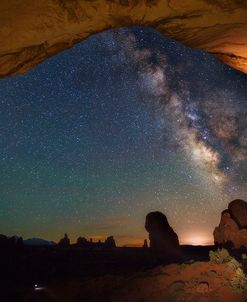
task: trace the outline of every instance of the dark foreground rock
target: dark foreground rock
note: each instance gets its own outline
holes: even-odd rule
[[[178,237],[177,235],[169,224],[167,218],[163,213],[159,212],[150,212],[146,217],[145,229],[149,232],[150,245],[150,249],[154,252],[160,256],[170,258],[176,258],[180,256],[180,249]]]

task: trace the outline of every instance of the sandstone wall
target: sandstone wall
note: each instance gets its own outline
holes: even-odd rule
[[[247,73],[247,2],[234,0],[111,0],[0,0],[0,78],[26,72],[47,58],[85,39],[92,34],[112,28],[135,25],[150,26],[167,36],[175,39],[189,46],[203,49],[212,54],[233,67]]]

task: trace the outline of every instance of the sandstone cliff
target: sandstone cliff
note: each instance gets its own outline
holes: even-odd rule
[[[189,46],[203,49],[212,54],[233,67],[247,73],[247,2],[235,0],[189,0],[185,1],[175,0],[53,0],[0,0],[0,78],[26,72],[47,58],[85,39],[92,34],[112,28],[135,25],[150,26],[167,36],[175,39]]]

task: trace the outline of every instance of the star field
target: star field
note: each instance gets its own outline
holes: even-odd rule
[[[212,243],[212,232],[220,217],[220,213],[233,198],[246,199],[247,158],[247,129],[246,125],[247,103],[247,76],[229,67],[200,51],[190,49],[164,37],[149,28],[136,27],[109,31],[93,36],[70,49],[53,57],[26,74],[0,81],[0,148],[1,152],[0,165],[1,176],[0,181],[0,232],[9,235],[17,234],[25,237],[41,237],[56,241],[67,231],[73,242],[79,235],[100,239],[113,234],[118,244],[141,244],[147,236],[144,229],[145,214],[153,210],[159,210],[165,213],[182,243]]]

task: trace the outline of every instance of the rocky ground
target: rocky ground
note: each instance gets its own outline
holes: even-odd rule
[[[142,272],[130,274],[126,276],[116,276],[108,275],[88,280],[81,280],[65,282],[62,284],[53,284],[41,291],[30,291],[26,292],[26,301],[119,301],[142,301],[183,302],[241,302],[246,301],[246,278],[239,263],[230,256],[228,260],[223,260],[223,263],[216,263],[217,259],[212,261],[204,262],[195,262],[179,264],[172,264],[164,266],[160,266],[153,269]]]

